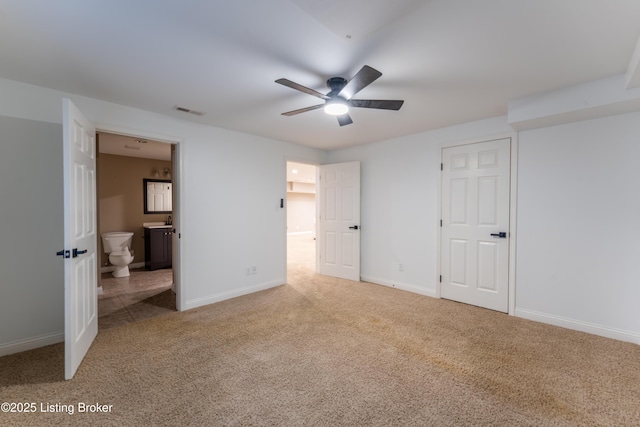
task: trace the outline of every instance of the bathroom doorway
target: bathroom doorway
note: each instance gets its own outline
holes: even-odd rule
[[[316,186],[317,166],[293,162],[286,162],[286,227],[287,249],[287,275],[295,274],[300,271],[307,271],[316,272],[316,220],[317,215],[316,200]]]
[[[99,276],[98,329],[106,329],[176,311],[179,288],[177,277],[179,258],[173,225],[178,213],[178,187],[175,182],[177,175],[177,152],[175,144],[142,137],[97,131],[97,199]],[[113,267],[104,249],[100,235],[112,231],[124,231],[133,233],[131,244],[133,259],[129,266],[129,276],[113,277]],[[156,208],[147,203],[147,187],[149,183],[166,186],[168,191],[164,201],[172,204],[168,207]],[[149,254],[156,254],[155,249],[150,249],[149,241],[156,245],[156,231],[162,235],[165,257],[159,264]],[[153,196],[149,194],[149,204]],[[155,232],[151,238],[149,232]]]

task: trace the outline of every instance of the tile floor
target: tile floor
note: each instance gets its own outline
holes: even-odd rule
[[[150,271],[143,269],[131,270],[130,277],[114,278],[111,273],[102,273],[101,278],[101,285],[104,293],[98,297],[98,329],[102,330],[176,311],[176,302],[175,293],[170,289],[173,282],[173,269],[165,269]]]

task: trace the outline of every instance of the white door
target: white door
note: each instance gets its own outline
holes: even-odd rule
[[[323,165],[319,167],[319,193],[318,244],[319,248],[318,259],[319,273],[322,274],[356,281],[360,281],[360,161],[339,164]]]
[[[97,334],[97,302],[96,215],[95,130],[91,123],[85,119],[72,102],[65,98],[63,102],[64,168],[64,233],[65,257],[64,278],[65,300],[65,379],[72,378]]]
[[[441,291],[441,297],[508,313],[509,214],[510,180],[510,138],[492,141],[446,148],[442,149],[442,186]]]

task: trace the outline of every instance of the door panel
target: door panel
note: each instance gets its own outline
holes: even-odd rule
[[[479,241],[478,244],[478,288],[487,291],[497,291],[497,280],[498,278],[497,271],[498,261],[497,263],[498,249],[498,245],[494,242]]]
[[[359,232],[360,210],[360,162],[355,162],[319,166],[319,185],[318,200],[319,206],[318,232],[319,252],[318,257],[319,273],[326,275],[360,281],[360,236]]]
[[[65,249],[69,250],[70,256],[64,260],[65,282],[65,379],[72,378],[97,334],[97,259],[96,248],[97,244],[96,221],[95,129],[92,125],[69,100],[65,99],[63,104],[64,170],[64,239]]]
[[[450,247],[451,251],[450,260],[451,283],[460,286],[467,286],[467,281],[466,279],[468,270],[467,255],[467,246],[468,242],[465,240],[455,239],[451,239]]]
[[[442,152],[442,218],[441,261],[442,282],[440,288],[442,297],[504,312],[508,312],[508,267],[509,249],[508,244],[510,181],[510,138],[494,141],[444,148]],[[506,232],[506,239],[491,235]]]

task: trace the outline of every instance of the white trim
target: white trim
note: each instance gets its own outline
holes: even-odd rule
[[[279,279],[253,286],[237,289],[216,294],[209,296],[186,301],[185,310],[193,309],[194,308],[211,304],[237,297],[283,285],[287,282],[283,279]]]
[[[527,309],[517,308],[515,311],[515,316],[530,320],[591,334],[627,342],[635,343],[640,345],[640,334],[630,331],[612,328],[596,324],[558,316]]]
[[[0,356],[3,356],[11,354],[18,353],[42,347],[63,342],[64,342],[64,331],[60,331],[51,334],[43,335],[25,339],[15,341],[0,345]]]
[[[362,281],[398,289],[409,292],[426,296],[435,298],[436,294],[435,290],[430,289],[426,289],[415,285],[404,283],[396,281],[390,281],[383,279],[363,275],[361,278]]]
[[[475,138],[457,142],[453,141],[444,142],[440,144],[440,155],[436,167],[439,172],[437,178],[437,208],[438,218],[435,225],[437,229],[436,236],[436,250],[437,258],[435,282],[436,286],[434,297],[441,298],[441,284],[440,280],[441,272],[441,238],[442,228],[440,224],[442,208],[442,176],[441,165],[443,162],[442,153],[444,148],[487,142],[503,139],[510,139],[511,167],[510,173],[509,238],[509,261],[508,296],[509,300],[508,311],[508,315],[515,315],[515,308],[516,276],[515,272],[516,266],[516,244],[517,196],[517,173],[518,143],[517,132],[507,132],[490,136]]]
[[[518,141],[517,132],[511,138],[511,162],[510,166],[511,168],[510,192],[509,233],[509,277],[508,289],[509,297],[508,314],[514,316],[516,308],[516,279],[517,225],[517,197]]]

